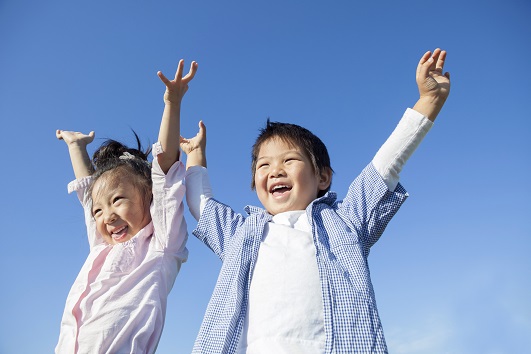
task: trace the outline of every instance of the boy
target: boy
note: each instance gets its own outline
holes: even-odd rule
[[[223,263],[218,280],[193,350],[198,353],[386,353],[387,349],[377,309],[367,261],[370,248],[379,238],[390,220],[407,197],[407,193],[398,182],[400,170],[430,128],[448,96],[450,85],[449,74],[442,71],[447,52],[437,49],[432,53],[427,51],[419,61],[416,78],[420,96],[413,109],[408,109],[395,130],[370,163],[351,185],[345,198],[337,202],[335,193],[328,192],[332,178],[332,170],[326,148],[320,139],[304,128],[290,124],[268,122],[253,147],[252,162],[253,186],[265,210],[247,206],[248,217],[241,215],[212,198],[206,170],[206,132],[201,122],[199,134],[191,140],[183,139],[181,146],[188,155],[186,183],[188,204],[193,216],[199,221],[194,234],[218,255]]]

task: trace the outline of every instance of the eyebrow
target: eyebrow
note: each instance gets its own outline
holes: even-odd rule
[[[304,156],[304,153],[301,151],[294,149],[290,150],[288,150],[276,156],[283,156],[287,155],[291,153],[294,153],[301,156]],[[270,158],[272,156],[267,155],[265,156],[258,157],[256,161],[258,161],[262,159]]]

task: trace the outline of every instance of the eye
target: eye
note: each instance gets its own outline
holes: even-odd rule
[[[117,196],[113,198],[113,204],[115,204],[119,202],[119,201],[123,199],[123,197],[121,196]]]
[[[298,158],[294,157],[288,157],[285,159],[285,163],[293,162],[299,160]]]
[[[258,169],[262,169],[260,168],[266,167],[270,164],[267,163],[262,163],[258,165],[257,168]]]
[[[92,215],[95,217],[99,216],[100,214],[101,216],[102,210],[100,209],[95,209],[92,211]]]

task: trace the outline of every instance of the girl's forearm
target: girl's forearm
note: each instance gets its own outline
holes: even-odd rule
[[[81,146],[77,144],[69,144],[68,147],[70,157],[73,169],[76,179],[78,179],[89,176],[94,172],[92,164],[89,156],[85,146]]]

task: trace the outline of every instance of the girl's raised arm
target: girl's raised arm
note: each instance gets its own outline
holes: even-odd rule
[[[178,66],[174,79],[172,80],[167,79],[160,71],[157,74],[167,87],[164,96],[165,107],[162,117],[159,133],[158,141],[160,142],[163,152],[156,157],[163,172],[167,173],[170,168],[177,160],[179,156],[180,130],[180,109],[182,99],[188,88],[188,83],[192,80],[196,73],[198,65],[194,60],[191,64],[190,69],[187,75],[183,77],[184,60],[180,60]]]
[[[94,171],[94,169],[87,151],[86,146],[92,142],[94,138],[94,131],[91,131],[88,135],[78,132],[60,130],[56,130],[56,136],[59,140],[63,140],[67,144],[72,165],[76,179],[79,179],[91,175]]]

